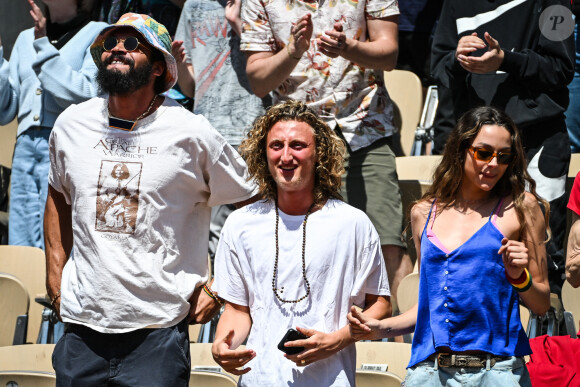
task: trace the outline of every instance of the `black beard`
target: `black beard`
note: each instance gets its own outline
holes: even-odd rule
[[[97,81],[100,91],[112,95],[126,95],[149,84],[152,72],[152,63],[148,62],[136,68],[134,62],[130,58],[112,55],[98,68]],[[124,73],[115,69],[109,70],[105,67],[116,59],[121,59],[128,63],[130,67],[128,72]]]

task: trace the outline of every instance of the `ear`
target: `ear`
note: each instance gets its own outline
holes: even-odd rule
[[[164,73],[165,67],[165,63],[161,61],[154,61],[152,67],[152,75],[156,76],[154,77],[158,77],[160,76]]]

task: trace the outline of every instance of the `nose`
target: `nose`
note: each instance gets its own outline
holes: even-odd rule
[[[282,152],[281,159],[282,163],[286,163],[291,162],[293,158],[292,156],[290,147],[287,145],[286,144],[282,150]]]
[[[497,155],[494,155],[492,158],[487,164],[493,166],[497,166],[498,164],[497,159]]]
[[[116,51],[120,51],[124,52],[126,51],[124,45],[124,39],[116,38],[117,39],[117,43],[113,49],[111,49],[111,52]]]

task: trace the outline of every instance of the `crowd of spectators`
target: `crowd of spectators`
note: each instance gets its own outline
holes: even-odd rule
[[[580,150],[578,43],[574,4],[564,0],[471,2],[459,0],[366,0],[361,2],[305,0],[42,0],[42,4],[27,0],[34,27],[21,32],[8,59],[0,43],[0,125],[18,121],[12,168],[7,244],[41,247],[47,254],[47,293],[57,313],[86,348],[59,345],[56,357],[83,359],[88,367],[74,369],[64,362],[54,361],[61,383],[100,377],[88,354],[95,339],[103,356],[121,334],[144,346],[126,355],[132,362],[168,335],[184,335],[184,325],[206,321],[225,304],[213,349],[214,358],[225,369],[242,375],[241,385],[274,383],[264,364],[275,361],[282,379],[305,385],[353,385],[352,352],[342,351],[356,340],[394,337],[415,332],[407,386],[427,383],[427,374],[450,366],[443,354],[458,354],[485,371],[496,366],[517,376],[521,385],[530,385],[519,358],[530,353],[519,319],[519,301],[539,315],[547,312],[549,292],[559,294],[566,277],[575,286],[580,285],[578,219],[575,214],[566,254],[566,207],[578,214],[577,193],[569,201],[566,186],[571,154]],[[433,129],[433,153],[443,155],[431,188],[411,209],[403,209],[396,170],[394,108],[383,74],[396,68],[415,72],[425,89],[436,84],[439,103]],[[396,294],[400,281],[414,269],[406,246],[414,242],[421,278],[419,305],[398,317]],[[273,347],[287,329],[298,326],[302,339],[285,346],[305,348],[300,354],[283,354]],[[119,378],[144,378],[178,386],[187,376],[182,369],[156,379],[140,367]],[[333,245],[317,251],[320,261],[312,267],[305,256],[314,243]],[[473,321],[494,321],[476,331],[491,339],[485,343],[476,337]],[[215,264],[216,284],[207,270],[207,252]],[[414,240],[403,238],[407,211]],[[168,348],[167,364],[185,360]],[[477,297],[492,282],[494,296]],[[365,234],[338,233],[342,226]],[[344,271],[349,261],[357,262],[353,273]],[[136,334],[154,328],[158,337]],[[323,297],[324,289],[333,289],[337,297]],[[251,349],[235,351],[247,338]],[[335,174],[341,178],[329,184],[325,179]],[[192,101],[192,116],[184,101]]]

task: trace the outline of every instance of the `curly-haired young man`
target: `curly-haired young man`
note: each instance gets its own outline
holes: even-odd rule
[[[343,202],[339,193],[345,148],[341,139],[304,103],[291,101],[270,108],[264,116],[258,118],[239,149],[246,160],[250,174],[258,186],[261,200],[233,213],[226,221],[216,255],[216,279],[214,288],[227,303],[220,319],[212,351],[215,359],[227,371],[242,375],[239,385],[298,386],[351,386],[355,384],[355,350],[346,319],[349,307],[354,304],[364,308],[370,315],[390,315],[389,287],[378,235],[368,217],[361,211]],[[308,338],[287,343],[286,348],[304,347],[299,353],[284,355],[276,346],[290,328],[295,328]],[[246,350],[235,349],[247,338]],[[249,368],[240,368],[249,363]]]

